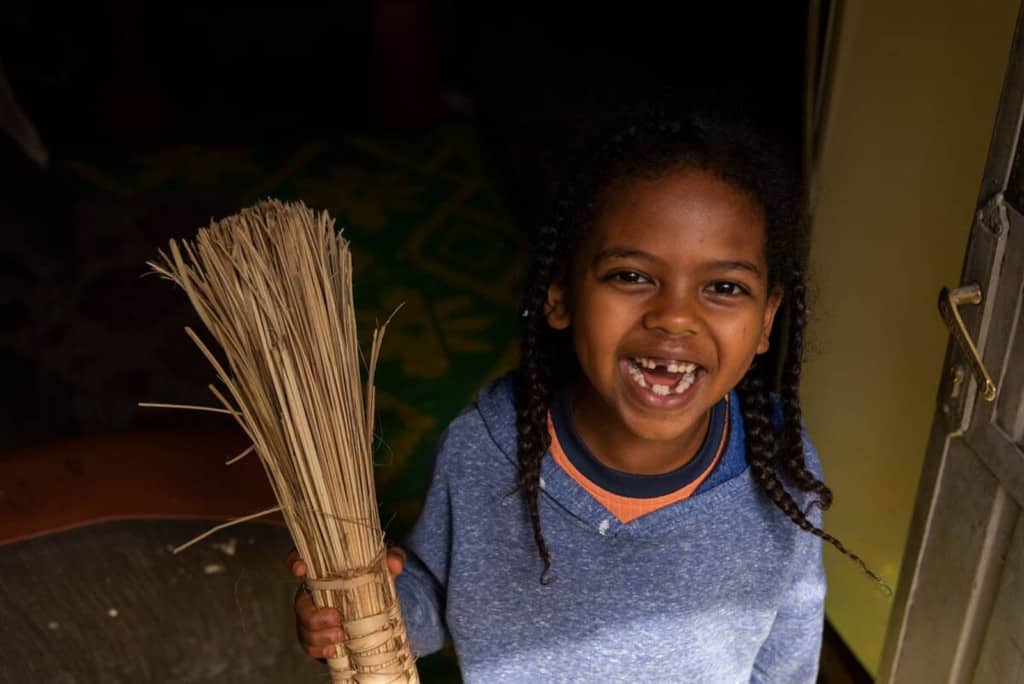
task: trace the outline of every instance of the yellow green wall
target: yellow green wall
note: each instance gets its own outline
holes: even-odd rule
[[[895,587],[931,421],[947,337],[934,304],[941,286],[957,283],[1019,6],[1018,0],[952,1],[916,0],[843,2],[835,83],[816,183],[811,264],[817,295],[810,328],[811,349],[802,387],[807,424],[821,454],[827,479],[837,499],[825,526]],[[829,619],[869,671],[877,670],[892,602],[852,563],[833,550],[826,550],[826,567],[830,583],[826,609]]]

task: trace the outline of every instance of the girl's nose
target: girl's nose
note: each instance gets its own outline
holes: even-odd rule
[[[659,330],[667,334],[677,336],[681,335],[696,334],[700,326],[699,312],[697,298],[689,293],[663,293],[650,301],[650,306],[643,316],[642,321],[645,328]]]

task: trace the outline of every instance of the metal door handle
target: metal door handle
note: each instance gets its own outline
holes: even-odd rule
[[[980,304],[982,300],[982,292],[978,283],[971,283],[951,290],[945,287],[940,291],[938,306],[943,319],[949,328],[956,342],[966,357],[977,382],[983,387],[983,398],[989,402],[995,400],[997,389],[982,361],[961,317],[958,306],[965,304]]]

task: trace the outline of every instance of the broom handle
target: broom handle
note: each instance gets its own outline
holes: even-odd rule
[[[420,684],[417,670],[406,631],[405,624],[399,607],[399,631],[403,638],[404,646],[402,650],[407,658],[408,666],[404,673],[404,684]],[[397,591],[394,578],[389,571],[385,562],[385,574],[390,592],[397,605]],[[398,682],[403,682],[400,678]]]
[[[356,684],[355,673],[352,669],[350,660],[343,646],[339,645],[336,649],[336,656],[327,659],[331,683],[334,684]]]
[[[332,684],[419,684],[418,675],[398,603],[394,580],[387,568],[386,556],[382,553],[378,562],[365,571],[343,577],[324,579],[306,579],[307,586],[313,590],[314,601],[319,605],[351,606],[360,602],[354,601],[356,593],[372,592],[387,607],[380,614],[343,616],[342,627],[345,634],[344,646],[338,648],[334,657],[327,660]],[[320,596],[321,592],[333,594],[333,601]]]

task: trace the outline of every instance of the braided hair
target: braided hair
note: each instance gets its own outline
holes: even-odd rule
[[[556,389],[580,372],[568,332],[550,329],[545,316],[549,285],[569,282],[573,254],[595,219],[601,199],[613,186],[631,179],[652,179],[686,169],[707,170],[749,194],[762,206],[766,220],[765,243],[769,291],[780,290],[786,331],[775,330],[773,337],[786,339],[780,374],[760,356],[737,386],[744,420],[747,458],[752,473],[765,495],[798,527],[828,542],[860,565],[876,582],[885,583],[839,541],[812,523],[808,516],[814,505],[828,510],[833,498],[831,490],[808,469],[805,462],[799,387],[804,348],[806,233],[799,176],[784,149],[745,124],[693,115],[673,121],[660,112],[647,111],[613,134],[562,187],[550,221],[542,224],[531,243],[530,263],[522,303],[522,333],[516,395],[519,473],[516,486],[523,492],[536,546],[543,564],[541,583],[548,583],[551,558],[542,533],[538,504],[541,463],[551,443],[546,418]],[[780,475],[816,497],[804,511],[783,484]],[[776,427],[770,393],[778,378],[782,423]]]

